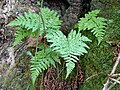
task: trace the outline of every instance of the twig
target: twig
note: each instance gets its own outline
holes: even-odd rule
[[[109,86],[108,90],[109,90],[117,84],[117,82],[115,82],[110,86]],[[117,80],[120,80],[120,77],[118,77]]]
[[[112,77],[116,77],[120,76],[120,72],[119,74],[114,74],[110,76]]]
[[[109,90],[108,87],[108,86],[110,82],[110,78],[115,72],[118,65],[120,61],[120,53],[119,53],[116,61],[110,74],[107,81],[104,85],[104,86],[103,90]],[[112,80],[113,80],[113,79],[112,78]],[[116,83],[116,80],[115,81]]]
[[[112,70],[107,70],[103,72],[99,72],[92,75],[87,78],[86,78],[85,82],[86,81],[94,77],[105,73],[106,72],[110,72]]]
[[[111,73],[110,74],[110,75],[114,74],[118,64],[119,64],[120,58],[120,52],[118,55],[117,61],[116,59],[115,65],[114,65]]]
[[[109,81],[109,77],[107,81],[104,85],[104,86],[103,90],[108,90]]]
[[[97,73],[93,75],[92,75],[85,80],[86,81],[102,73],[102,72],[98,73]]]
[[[120,81],[117,80],[113,78],[108,78],[111,80],[119,84],[120,84]]]

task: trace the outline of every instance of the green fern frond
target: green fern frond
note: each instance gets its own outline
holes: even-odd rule
[[[76,63],[78,59],[79,60],[77,56],[83,55],[84,53],[88,53],[87,52],[86,48],[89,48],[87,44],[83,43],[86,42],[91,42],[91,40],[86,37],[81,35],[81,33],[76,33],[76,31],[71,31],[68,36],[68,38],[66,38],[66,36],[60,31],[55,31],[57,32],[46,35],[47,39],[47,41],[53,43],[49,46],[53,48],[53,51],[55,51],[60,54],[60,56],[64,58],[64,60],[66,60],[67,73],[66,78],[68,77],[68,76],[71,72],[75,66],[75,61]]]
[[[31,61],[31,66],[30,64],[31,69],[30,69],[32,73],[32,80],[33,84],[34,84],[37,77],[42,71],[48,68],[52,65],[52,66],[57,67],[55,66],[55,62],[56,62],[60,63],[59,58],[57,54],[58,53],[52,52],[52,51],[50,47],[46,46],[45,49],[46,47],[45,51],[43,50],[44,46],[42,45],[41,44],[38,48],[40,51],[37,52],[35,56],[31,58],[30,63]]]
[[[85,18],[81,18],[78,24],[79,31],[83,30],[87,30],[85,29],[90,30],[92,31],[90,32],[94,33],[92,34],[96,36],[94,37],[96,37],[98,41],[98,46],[100,44],[103,39],[103,37],[105,33],[105,29],[107,24],[104,22],[107,20],[101,17],[97,17],[97,14],[101,11],[99,10],[94,10],[92,11],[87,14],[85,14]]]
[[[26,29],[27,30],[32,30],[32,32],[34,32],[38,30],[39,30],[40,34],[43,34],[44,31],[43,22],[40,16],[38,16],[40,15],[35,13],[29,12],[26,13],[25,11],[24,15],[22,15],[18,17],[16,17],[18,18],[14,20],[7,25],[10,26],[21,26],[21,27]],[[49,32],[51,30],[59,30],[61,24],[61,20],[59,20],[59,15],[58,17],[57,12],[54,11],[47,8],[41,8],[40,11],[41,9],[41,13],[40,13],[42,16],[44,21],[46,32]]]
[[[19,26],[28,30],[32,30],[33,32],[37,30],[38,30],[39,26],[39,18],[40,18],[38,14],[30,12],[28,12],[26,13],[25,11],[24,15],[19,15],[21,16],[17,17],[18,18],[14,20],[7,25],[10,26]]]

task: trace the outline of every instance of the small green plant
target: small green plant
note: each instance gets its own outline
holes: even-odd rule
[[[16,36],[14,45],[15,45],[21,41],[24,38],[31,35],[36,36],[41,36],[43,37],[45,42],[40,42],[42,43],[40,45],[36,45],[38,50],[36,50],[35,54],[36,55],[32,57],[30,61],[31,63],[30,68],[31,66],[31,73],[33,84],[35,84],[35,81],[37,77],[43,70],[47,69],[51,66],[56,66],[55,64],[56,62],[60,63],[59,57],[61,57],[64,59],[66,66],[67,73],[66,74],[66,79],[75,67],[75,63],[77,63],[79,59],[78,56],[85,55],[83,54],[87,53],[87,49],[89,49],[89,46],[85,43],[87,42],[91,42],[91,40],[87,37],[81,34],[80,31],[83,30],[91,30],[94,36],[95,35],[98,40],[98,45],[101,42],[105,33],[106,23],[105,24],[106,19],[100,17],[96,17],[99,12],[99,10],[92,10],[94,11],[87,13],[89,14],[85,14],[85,18],[81,18],[77,25],[78,31],[74,30],[70,30],[72,31],[66,36],[59,30],[62,21],[58,19],[60,18],[59,17],[56,12],[47,8],[41,8],[39,14],[34,13],[30,12],[24,14],[24,16],[20,16],[16,19],[8,24],[8,26],[15,26],[19,27],[16,32]],[[45,41],[46,43],[47,41],[48,45],[46,45]]]

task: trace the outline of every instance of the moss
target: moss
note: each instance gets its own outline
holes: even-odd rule
[[[108,18],[108,26],[106,32],[106,36],[105,34],[104,41],[99,45],[101,46],[97,46],[97,42],[93,40],[92,44],[90,47],[89,53],[83,57],[80,58],[81,63],[83,70],[84,68],[85,76],[85,80],[83,84],[84,85],[81,85],[79,90],[102,90],[104,82],[105,84],[107,77],[107,76],[110,72],[110,71],[112,68],[114,64],[112,61],[113,56],[113,52],[114,48],[111,46],[111,42],[114,43],[118,42],[119,40],[120,42],[120,28],[119,30],[120,26],[120,2],[118,2],[115,0],[117,2],[110,2],[108,3],[107,1],[105,8],[103,9],[101,9],[101,15],[99,16],[102,16],[106,18],[107,20]],[[120,85],[116,85],[112,90],[118,90],[120,89]],[[93,75],[94,75],[96,75],[91,78],[89,77]],[[119,71],[120,67],[118,67],[118,69]],[[93,37],[91,38],[93,39]]]

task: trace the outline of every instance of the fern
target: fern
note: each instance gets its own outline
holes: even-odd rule
[[[30,63],[31,61],[31,67],[30,65],[31,69],[30,69],[32,73],[32,81],[34,86],[34,84],[36,79],[39,74],[44,70],[50,67],[51,65],[55,67],[55,62],[59,62],[60,63],[58,55],[54,52],[52,52],[51,48],[48,46],[47,45],[45,51],[43,50],[44,46],[43,45],[39,45],[41,46],[37,46],[39,47],[37,48],[41,50],[37,52],[35,56],[31,58]]]
[[[38,30],[39,30],[41,36],[41,33],[42,35],[44,31],[43,22],[39,15],[39,14],[34,13],[30,12],[26,13],[25,11],[24,16],[20,15],[22,16],[16,17],[18,18],[8,24],[8,26],[21,26],[21,27],[26,29],[27,30],[32,30],[32,32],[34,32]],[[40,13],[42,16],[44,21],[46,32],[49,32],[51,30],[59,30],[61,24],[61,20],[59,20],[59,15],[58,17],[57,12],[54,11],[47,8],[41,8],[40,11],[41,9],[41,13]]]
[[[90,30],[92,31],[90,32],[94,33],[92,34],[96,36],[94,37],[96,37],[98,41],[98,46],[100,44],[103,39],[103,37],[105,33],[105,29],[107,24],[104,22],[107,20],[101,17],[97,17],[97,14],[101,11],[99,10],[94,10],[92,11],[87,14],[85,14],[85,18],[80,18],[80,22],[79,20],[78,25],[79,31],[83,30],[87,30],[85,29]]]
[[[66,62],[67,72],[66,78],[67,78],[75,66],[75,61],[76,63],[78,59],[79,60],[77,56],[83,55],[84,53],[88,53],[87,52],[86,48],[90,48],[83,42],[89,41],[87,42],[91,42],[91,40],[90,40],[86,37],[81,35],[81,33],[76,33],[76,31],[71,31],[68,36],[68,38],[66,38],[66,36],[60,31],[55,31],[57,32],[46,35],[47,39],[47,41],[53,43],[49,46],[53,48],[53,51],[55,51],[60,54],[61,58],[62,56]]]
[[[72,30],[68,35],[68,37],[67,37],[60,31],[59,31],[61,23],[61,20],[59,20],[59,17],[56,12],[47,8],[41,8],[39,14],[33,13],[32,12],[24,13],[25,14],[18,17],[18,18],[8,24],[8,26],[16,26],[22,28],[22,29],[16,31],[16,35],[14,45],[15,45],[21,41],[23,39],[28,36],[33,35],[39,35],[39,36],[44,34],[44,27],[42,26],[45,26],[46,35],[45,37],[49,43],[50,44],[51,44],[49,48],[49,46],[45,46],[42,44],[39,46],[36,47],[39,49],[36,49],[35,56],[32,56],[32,58],[30,60],[31,65],[30,65],[32,76],[31,74],[32,78],[33,86],[34,84],[36,79],[39,74],[42,73],[43,70],[45,70],[51,66],[54,66],[55,68],[55,63],[58,62],[60,63],[59,58],[60,57],[61,57],[65,60],[66,64],[67,73],[66,74],[66,79],[75,67],[75,62],[76,64],[79,59],[78,56],[84,55],[88,51],[85,49],[89,49],[88,45],[84,42],[90,42],[92,41],[85,36],[81,35],[80,31],[83,30],[91,30],[91,31],[95,36],[98,40],[98,45],[101,42],[105,33],[106,23],[105,24],[106,19],[100,17],[96,17],[99,12],[99,10],[95,10],[86,14],[85,13],[85,18],[81,18],[77,25],[78,25],[77,27],[79,28],[79,32],[74,31]],[[41,17],[42,15],[42,19]],[[38,50],[40,51],[37,51]]]
[[[58,17],[57,12],[54,11],[47,8],[40,8],[41,12],[38,14],[30,12],[24,13],[25,14],[18,17],[7,25],[8,26],[16,26],[20,28],[21,29],[17,29],[15,37],[15,40],[14,45],[15,45],[20,42],[20,41],[26,37],[32,35],[30,34],[35,35],[42,35],[44,33],[44,29],[43,24],[44,22],[45,26],[46,34],[49,34],[51,32],[55,32],[53,31],[59,30],[61,24],[61,20],[59,20],[59,15]],[[50,67],[50,65],[53,65],[55,68],[55,62],[58,62],[58,56],[55,52],[51,52],[53,51],[47,46],[45,50],[45,51],[44,53],[43,46],[42,44],[42,46],[38,48],[40,49],[40,51],[36,52],[35,51],[35,56],[32,57],[31,62],[31,66],[32,78],[33,84],[34,84],[37,77],[40,73],[41,72],[46,69]],[[41,13],[42,17],[41,19],[40,15]],[[43,22],[42,20],[43,18]],[[42,48],[41,50],[41,48],[42,47]]]

